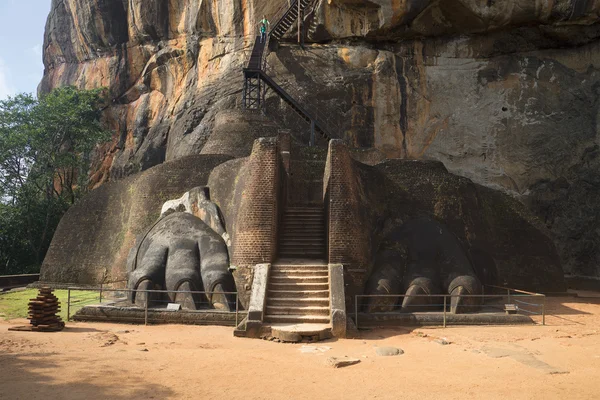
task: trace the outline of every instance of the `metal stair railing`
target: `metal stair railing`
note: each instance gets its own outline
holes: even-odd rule
[[[293,23],[293,19],[298,17],[298,1],[300,1],[301,11],[314,11],[316,4],[316,0],[294,0],[290,6],[283,6],[276,14],[281,15],[274,26],[270,31],[264,43],[260,43],[260,34],[255,36],[255,41],[248,59],[247,68],[244,68],[245,79],[243,100],[245,109],[264,109],[267,87],[270,88],[307,122],[311,125],[311,133],[310,146],[315,144],[315,132],[319,132],[325,139],[329,140],[338,137],[341,130],[330,118],[328,114],[319,107],[306,102],[301,105],[298,99],[306,99],[306,93],[301,93],[297,87],[287,85],[285,89],[272,78],[274,70],[266,63],[269,52],[269,42],[272,38],[278,40],[286,33]],[[266,86],[261,86],[260,81],[264,82]],[[254,27],[256,32],[259,27]]]
[[[301,100],[305,100],[306,96],[299,88],[288,84],[284,87],[272,77],[276,75],[273,68],[265,61],[265,68],[261,76],[265,81],[286,103],[290,104],[295,111],[309,123],[314,124],[314,128],[321,133],[322,136],[328,140],[340,137],[341,130],[339,126],[333,121],[325,110],[306,101],[301,102]]]
[[[272,27],[268,32],[268,38],[270,39],[275,32],[275,30],[293,5],[297,6],[297,0],[292,0],[292,5],[288,4],[286,0],[283,5],[279,9],[272,17],[271,15],[271,21],[274,21]]]
[[[276,40],[280,40],[290,28],[298,17],[298,2],[300,1],[300,8],[302,13],[305,14],[305,11],[311,9],[312,6],[313,8],[317,0],[293,0],[290,5],[286,7],[285,11],[282,16],[278,18],[276,23],[273,27],[269,33],[270,37]]]

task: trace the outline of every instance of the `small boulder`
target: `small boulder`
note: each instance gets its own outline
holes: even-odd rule
[[[404,351],[401,349],[393,347],[379,347],[375,349],[377,356],[395,356],[404,354]]]
[[[330,357],[326,359],[326,364],[334,368],[340,368],[360,363],[360,359],[349,358],[347,357]]]

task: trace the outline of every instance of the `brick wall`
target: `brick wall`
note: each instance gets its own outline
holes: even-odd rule
[[[240,182],[243,186],[237,216],[237,224],[235,234],[233,238],[232,264],[238,267],[249,267],[262,263],[271,263],[276,256],[277,244],[278,198],[279,194],[280,157],[276,138],[260,138],[255,141],[251,155],[244,168],[243,177]]]
[[[370,236],[372,229],[365,207],[366,202],[362,200],[363,185],[354,161],[348,149],[341,140],[331,140],[329,146],[329,151],[326,164],[324,178],[324,194],[326,211],[328,219],[327,226],[329,263],[344,265],[347,302],[350,302],[354,294],[362,294],[371,262],[371,251]]]

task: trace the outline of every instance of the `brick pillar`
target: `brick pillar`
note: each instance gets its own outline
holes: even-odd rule
[[[236,230],[232,245],[232,264],[238,267],[252,267],[258,264],[273,262],[276,256],[277,248],[278,195],[279,191],[280,159],[276,138],[260,138],[255,141],[250,158],[245,166],[245,170],[241,177],[243,188],[238,210]]]
[[[324,178],[324,196],[327,220],[328,250],[329,264],[343,264],[346,290],[346,302],[349,307],[353,303],[355,294],[362,294],[367,279],[367,275],[371,261],[371,253],[370,236],[371,228],[365,207],[367,203],[362,197],[363,189],[356,163],[351,156],[348,149],[341,140],[330,140]]]

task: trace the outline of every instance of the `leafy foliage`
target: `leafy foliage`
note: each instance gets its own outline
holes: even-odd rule
[[[53,234],[62,216],[88,189],[88,172],[91,154],[98,144],[108,139],[110,135],[102,126],[100,120],[103,95],[101,90],[81,91],[71,87],[57,89],[37,100],[30,95],[22,94],[0,102],[0,274],[25,273],[38,269],[49,246]]]

